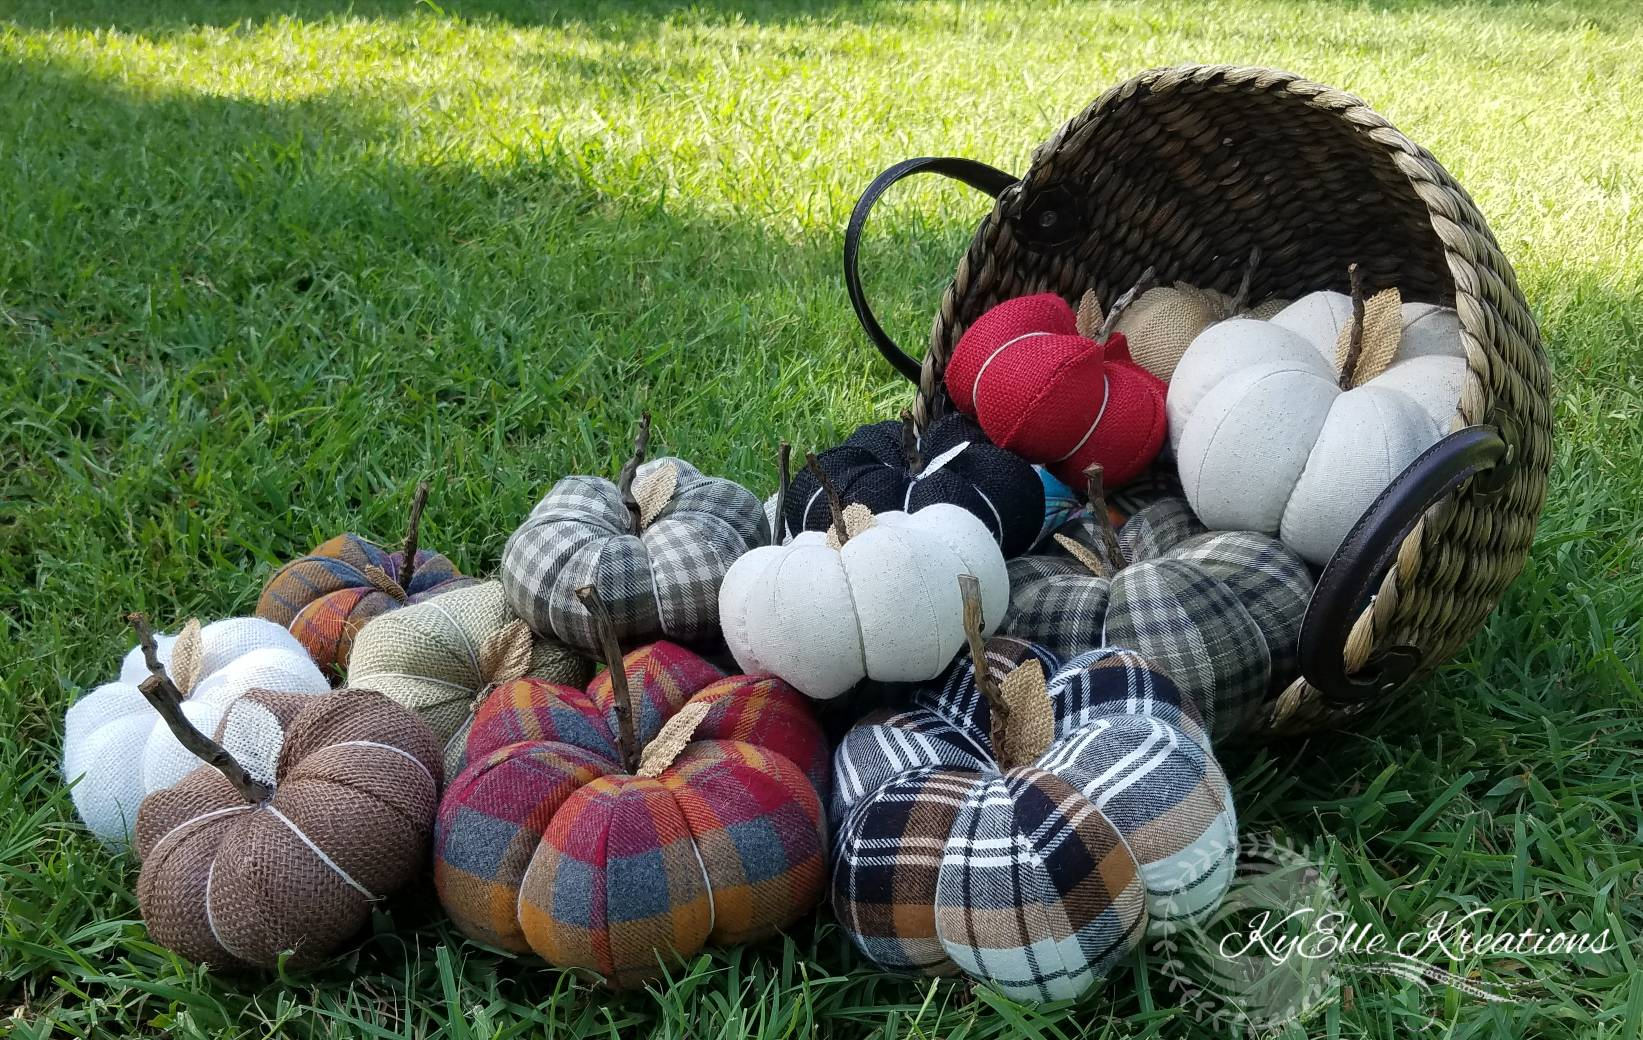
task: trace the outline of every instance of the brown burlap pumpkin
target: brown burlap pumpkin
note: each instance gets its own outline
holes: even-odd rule
[[[152,938],[185,957],[221,968],[271,967],[289,950],[289,966],[300,968],[321,961],[362,927],[374,902],[410,881],[424,869],[441,778],[439,742],[417,715],[375,692],[347,688],[317,697],[253,691],[231,709],[265,725],[282,727],[286,734],[269,793],[247,788],[261,778],[231,780],[234,770],[205,764],[172,787],[154,792],[143,801],[137,817],[136,848],[142,864],[138,885],[139,905]]]

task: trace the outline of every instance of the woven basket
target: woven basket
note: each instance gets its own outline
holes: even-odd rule
[[[1321,574],[1302,629],[1301,676],[1270,704],[1253,737],[1299,732],[1341,724],[1448,659],[1475,634],[1525,562],[1545,493],[1551,438],[1550,374],[1537,329],[1509,264],[1470,196],[1433,157],[1353,96],[1273,69],[1186,65],[1149,71],[1107,92],[1037,149],[1020,179],[967,159],[915,158],[887,170],[863,193],[844,241],[846,284],[862,326],[891,363],[918,384],[914,417],[924,424],[951,408],[941,377],[964,329],[991,306],[1016,296],[1053,290],[1075,303],[1088,288],[1111,301],[1152,266],[1159,278],[1232,292],[1253,247],[1262,250],[1249,298],[1295,297],[1320,289],[1347,290],[1347,265],[1359,263],[1368,292],[1396,285],[1406,299],[1444,303],[1458,310],[1469,371],[1451,434],[1417,459],[1367,511]],[[922,364],[896,348],[868,308],[856,269],[863,223],[890,184],[917,172],[935,172],[963,181],[996,197],[942,299]]]

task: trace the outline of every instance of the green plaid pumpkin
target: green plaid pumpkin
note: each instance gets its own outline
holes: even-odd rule
[[[1168,496],[1155,499],[1134,512],[1116,533],[1123,560],[1112,560],[1096,517],[1084,514],[1068,523],[1042,553],[1010,560],[1011,609],[998,632],[1030,640],[1063,657],[1100,645],[1131,648],[1168,673],[1182,692],[1198,704],[1214,741],[1236,735],[1258,716],[1260,707],[1296,676],[1299,633],[1314,581],[1305,561],[1275,538],[1252,532],[1208,532],[1183,498]]]

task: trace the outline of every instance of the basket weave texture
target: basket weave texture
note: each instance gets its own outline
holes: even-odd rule
[[[1458,311],[1469,370],[1453,428],[1483,424],[1498,429],[1508,445],[1509,477],[1487,488],[1470,481],[1431,507],[1405,538],[1376,595],[1359,617],[1344,648],[1347,672],[1363,669],[1378,646],[1412,645],[1422,653],[1417,676],[1452,656],[1476,633],[1525,562],[1545,494],[1551,451],[1550,373],[1537,328],[1509,263],[1471,197],[1435,159],[1355,96],[1268,68],[1186,66],[1148,71],[1102,95],[1036,150],[1026,175],[1003,193],[974,236],[941,302],[922,367],[914,412],[921,427],[950,408],[941,375],[966,326],[999,301],[1050,290],[1076,302],[1088,288],[1110,302],[1153,266],[1161,284],[1178,280],[1228,293],[1236,288],[1252,248],[1262,251],[1249,298],[1296,297],[1319,289],[1347,290],[1347,265],[1359,263],[1368,293],[1396,285],[1405,298],[1452,305]],[[1302,679],[1277,699],[1260,729],[1268,733],[1307,730],[1341,722],[1362,707],[1333,705]]]

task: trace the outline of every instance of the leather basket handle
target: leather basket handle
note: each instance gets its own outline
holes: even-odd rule
[[[872,181],[856,203],[846,227],[843,248],[845,285],[852,306],[865,333],[890,364],[905,377],[916,384],[919,380],[921,364],[897,346],[881,326],[865,297],[858,270],[860,241],[867,218],[884,192],[898,181],[918,173],[935,173],[962,182],[997,199],[1002,192],[1016,182],[1016,177],[983,163],[957,157],[919,157],[902,161],[888,168]]]
[[[1487,426],[1471,426],[1449,434],[1420,455],[1379,495],[1351,529],[1322,572],[1303,619],[1298,656],[1303,677],[1332,703],[1343,707],[1381,698],[1398,689],[1417,669],[1425,658],[1420,648],[1404,644],[1375,648],[1365,668],[1349,675],[1345,669],[1345,647],[1353,625],[1379,587],[1403,541],[1427,510],[1470,478],[1488,482],[1475,493],[1497,494],[1514,467],[1508,444],[1497,429]]]

